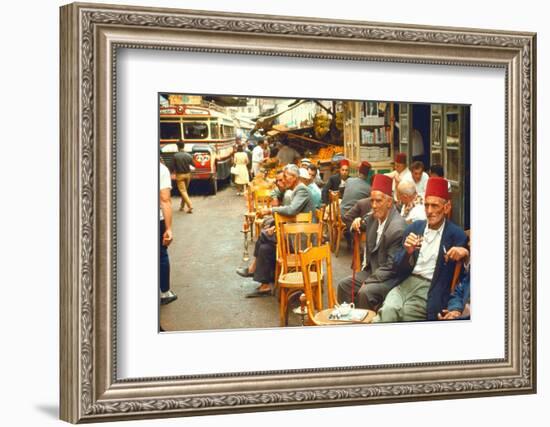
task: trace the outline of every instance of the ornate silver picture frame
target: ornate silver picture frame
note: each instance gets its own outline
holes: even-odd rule
[[[86,4],[71,4],[61,8],[61,30],[60,133],[61,137],[60,300],[60,350],[61,418],[72,423],[271,410],[527,393],[536,392],[536,113],[536,34],[528,33],[345,21]],[[498,68],[505,71],[505,176],[499,178],[505,181],[505,284],[504,357],[499,359],[330,368],[213,374],[190,376],[121,379],[117,376],[116,223],[116,61],[118,48],[309,58]],[[489,263],[494,253],[482,257]]]

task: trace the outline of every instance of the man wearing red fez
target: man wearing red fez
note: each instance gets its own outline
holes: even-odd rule
[[[427,182],[424,205],[427,219],[415,221],[405,229],[402,249],[396,254],[395,265],[396,271],[403,280],[388,293],[384,302],[372,322],[386,322],[432,320],[437,320],[437,314],[447,307],[450,294],[450,284],[452,280],[456,262],[464,257],[467,239],[463,230],[446,217],[452,207],[446,178],[432,177]]]
[[[401,248],[406,223],[393,205],[392,194],[392,179],[384,175],[379,174],[374,176],[370,198],[371,211],[362,217],[357,217],[352,221],[351,231],[366,231],[367,235],[362,270],[355,275],[355,283],[352,275],[338,282],[337,297],[340,303],[353,301],[358,308],[377,310],[384,300],[389,291],[398,284],[399,277],[393,265],[394,258]]]
[[[347,179],[348,179],[349,175],[349,171],[350,163],[348,159],[342,159],[339,164],[338,172],[335,174],[330,176],[326,184],[322,190],[322,204],[329,205],[329,191],[340,191],[340,199],[343,195]]]
[[[367,161],[362,161],[358,169],[358,177],[347,179],[346,185],[341,203],[341,212],[342,216],[359,200],[370,196],[371,187],[368,181],[369,174],[371,167],[370,163]]]

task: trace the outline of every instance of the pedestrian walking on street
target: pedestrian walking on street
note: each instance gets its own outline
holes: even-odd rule
[[[235,183],[237,187],[237,195],[243,194],[246,188],[249,183],[249,177],[247,165],[248,165],[248,157],[244,150],[242,145],[237,146],[237,151],[234,155],[233,160],[234,169],[233,170],[235,178]]]
[[[181,200],[180,211],[183,211],[186,204],[188,208],[187,212],[191,214],[193,210],[190,198],[188,194],[188,190],[191,179],[191,172],[193,168],[193,157],[188,153],[184,151],[184,144],[179,142],[178,147],[179,151],[174,154],[174,171],[176,175],[176,183],[181,196]]]

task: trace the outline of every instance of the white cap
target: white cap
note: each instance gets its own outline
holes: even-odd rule
[[[310,177],[308,170],[304,168],[300,168],[299,171],[299,177],[302,178],[309,179]]]

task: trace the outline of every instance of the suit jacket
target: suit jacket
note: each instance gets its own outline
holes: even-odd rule
[[[344,193],[340,204],[342,217],[358,200],[365,198],[370,197],[371,187],[366,178],[356,177],[354,178],[349,178],[346,182]]]
[[[396,256],[402,248],[403,234],[407,225],[401,216],[393,206],[388,215],[382,234],[378,243],[376,243],[378,226],[378,220],[371,215],[366,218],[366,231],[367,235],[366,244],[366,260],[367,264],[366,269],[368,276],[364,283],[386,282],[392,287],[396,285],[402,280],[394,266]]]
[[[437,315],[442,309],[447,308],[450,295],[450,287],[455,267],[455,261],[450,260],[445,263],[443,245],[447,250],[454,246],[467,247],[467,237],[462,229],[452,222],[448,220],[446,220],[440,244],[436,265],[428,294],[427,309],[427,320],[437,320]],[[396,257],[396,267],[400,275],[406,278],[411,274],[416,264],[419,252],[418,249],[409,256],[403,246]],[[403,245],[407,236],[412,233],[422,236],[428,221],[423,220],[412,222],[405,230],[403,237]]]
[[[362,218],[366,216],[371,210],[371,206],[370,197],[362,199],[358,200],[355,205],[345,213],[342,217],[343,222],[345,223],[348,229],[349,229],[354,219],[358,217]]]
[[[299,183],[293,190],[291,200],[289,205],[285,206],[273,207],[271,211],[287,216],[294,216],[299,213],[303,213],[312,212],[313,218],[313,222],[316,222],[315,218],[315,208],[313,200],[309,190],[303,183]]]

